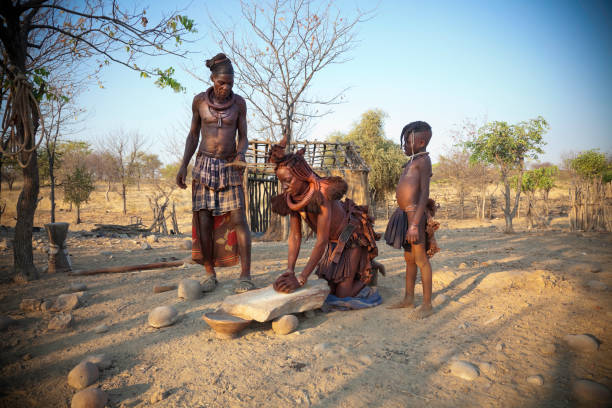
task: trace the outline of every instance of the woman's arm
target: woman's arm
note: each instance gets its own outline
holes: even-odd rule
[[[316,234],[317,238],[308,261],[298,280],[302,285],[304,284],[321,259],[329,242],[331,218],[331,202],[324,198],[324,203],[320,206],[321,210],[321,214],[318,214],[316,223],[317,227]]]
[[[301,245],[302,233],[302,225],[300,215],[296,213],[291,213],[290,218],[290,227],[288,243],[288,266],[287,270],[294,273],[295,267],[296,262],[299,255]]]

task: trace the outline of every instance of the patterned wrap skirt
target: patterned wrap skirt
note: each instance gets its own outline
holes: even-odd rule
[[[209,210],[216,216],[244,207],[244,195],[242,185],[242,177],[241,172],[234,167],[225,167],[228,161],[208,156],[200,152],[196,157],[195,164],[192,173],[193,180],[192,189],[192,211]]]

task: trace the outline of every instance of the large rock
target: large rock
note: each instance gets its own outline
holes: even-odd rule
[[[473,364],[469,362],[460,360],[455,360],[450,363],[449,367],[451,374],[455,376],[466,380],[471,381],[479,377],[479,371],[477,367]]]
[[[612,392],[605,386],[596,382],[584,379],[575,381],[572,385],[572,391],[575,398],[586,406],[591,407],[608,407],[612,406]]]
[[[302,312],[309,310],[313,310],[321,307],[330,291],[327,281],[320,279],[314,279],[308,281],[305,285],[294,292],[289,294],[279,293],[275,291],[271,285],[264,288],[226,297],[221,306],[222,310],[235,316],[248,320],[255,320],[261,322],[269,321],[283,315]]]
[[[51,318],[48,324],[48,330],[62,330],[66,329],[71,326],[73,320],[73,316],[69,313],[61,313]]]
[[[52,308],[52,310],[57,311],[70,311],[79,307],[80,303],[80,299],[77,293],[72,293],[70,294],[65,294],[59,295]]]
[[[276,334],[285,335],[290,333],[294,331],[299,326],[299,321],[295,315],[285,315],[275,319],[272,323],[272,328]]]
[[[40,310],[40,309],[42,301],[41,299],[23,299],[21,303],[20,304],[20,310],[27,312],[41,311]]]
[[[178,316],[178,312],[174,307],[170,306],[159,306],[151,311],[148,317],[148,322],[152,327],[159,328],[172,325],[176,322]]]
[[[98,367],[94,364],[90,362],[81,362],[70,371],[68,375],[68,384],[72,387],[80,390],[85,388],[97,381],[99,377],[99,371]]]
[[[91,387],[78,392],[73,396],[71,404],[71,408],[104,408],[108,401],[108,397],[106,393],[98,388],[94,387]]]
[[[199,299],[202,295],[202,288],[199,281],[191,279],[183,279],[178,286],[178,297],[187,300],[192,300]]]
[[[576,335],[570,334],[571,335],[566,335],[563,339],[569,347],[576,351],[583,352],[593,352],[599,350],[599,341],[591,335],[587,334],[580,334]]]

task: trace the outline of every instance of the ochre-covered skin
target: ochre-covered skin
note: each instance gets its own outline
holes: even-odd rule
[[[406,165],[399,181],[396,191],[396,197],[399,209],[405,212],[408,220],[408,226],[405,239],[411,249],[405,249],[404,256],[406,263],[406,290],[404,299],[400,302],[388,307],[392,309],[399,308],[414,308],[414,293],[417,271],[417,266],[421,271],[423,290],[423,302],[417,311],[416,317],[421,318],[427,317],[433,312],[431,303],[432,285],[432,270],[427,256],[426,237],[426,230],[427,218],[426,209],[429,199],[429,185],[432,174],[432,166],[426,147],[431,137],[431,130],[426,131],[412,132],[408,135],[404,148],[405,154],[410,157],[410,161]],[[390,224],[394,221],[392,216]]]
[[[200,140],[198,152],[210,157],[227,161],[239,161],[244,162],[248,146],[246,112],[246,104],[243,98],[233,93],[234,74],[225,73],[215,73],[215,69],[208,63],[214,59],[207,62],[212,71],[211,80],[213,85],[210,89],[195,96],[192,105],[192,117],[190,129],[187,137],[183,159],[176,177],[176,183],[181,188],[186,189],[185,179],[187,172],[187,167],[198,146]],[[251,238],[244,207],[230,211],[230,218],[236,232],[241,264],[241,278],[250,279]],[[213,215],[211,210],[198,210],[197,214],[199,222],[199,234],[205,270],[210,275],[215,275],[214,262],[212,258],[213,250]]]
[[[271,160],[277,163],[276,174],[283,187],[283,193],[273,199],[273,210],[281,214],[288,214],[290,218],[288,270],[275,281],[274,287],[277,291],[288,293],[300,287],[318,266],[317,273],[320,277],[327,279],[334,294],[339,297],[355,296],[372,278],[372,267],[378,265],[374,260],[378,253],[375,241],[377,237],[372,228],[372,220],[367,215],[367,208],[358,206],[348,199],[343,202],[339,200],[347,191],[346,183],[340,177],[320,178],[298,154],[282,155],[282,149],[274,149]],[[316,234],[316,241],[306,265],[299,276],[295,277],[295,266],[300,249],[302,237],[302,219]],[[333,256],[335,246],[341,246],[337,257]],[[347,230],[347,225],[353,225]]]

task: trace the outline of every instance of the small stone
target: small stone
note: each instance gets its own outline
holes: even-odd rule
[[[75,282],[71,284],[69,288],[70,292],[77,292],[86,291],[87,289],[87,288],[86,284],[78,282]]]
[[[141,245],[141,249],[144,250],[151,250],[152,248],[148,242],[143,242]]]
[[[107,332],[109,329],[109,328],[106,324],[102,324],[97,326],[93,329],[95,333],[99,334]]]
[[[101,251],[100,254],[102,256],[111,256],[112,254],[112,252],[108,251]]]
[[[451,374],[455,376],[466,380],[471,381],[478,377],[479,377],[479,372],[477,367],[471,363],[464,361],[460,360],[456,360],[451,362],[449,366]]]
[[[53,302],[50,300],[45,300],[41,303],[40,310],[43,312],[48,312],[52,310],[53,308]]]
[[[78,295],[74,294],[63,294],[59,295],[54,305],[53,306],[52,310],[59,311],[69,311],[78,308],[80,304],[80,300]]]
[[[536,386],[541,386],[544,384],[544,380],[542,376],[540,375],[533,375],[526,378],[527,383]]]
[[[322,353],[322,352],[327,350],[330,348],[330,344],[326,343],[320,343],[316,345],[315,346],[313,349],[314,352],[318,354],[318,353]]]
[[[297,329],[299,322],[296,316],[291,314],[289,315],[285,315],[273,320],[272,324],[272,328],[276,334],[285,335],[290,333]]]
[[[600,265],[587,263],[579,263],[577,264],[571,265],[567,270],[571,273],[581,274],[582,273],[597,273],[601,272],[602,269]]]
[[[20,308],[22,311],[29,312],[39,311],[41,306],[42,300],[38,299],[23,299],[21,303],[20,304]]]
[[[202,288],[200,282],[196,280],[190,279],[184,279],[179,283],[178,290],[178,297],[182,299],[188,300],[192,300],[199,299],[202,295]]]
[[[479,370],[486,375],[490,376],[496,374],[496,369],[494,365],[489,362],[482,362],[478,364],[478,366]]]
[[[16,322],[17,321],[7,316],[0,316],[0,331],[6,330],[8,327]]]
[[[467,268],[467,264],[465,262],[461,262],[463,263],[460,263],[458,269],[465,269]]]
[[[158,235],[150,235],[146,237],[146,241],[150,244],[155,243],[157,243],[159,240],[157,236]]]
[[[28,361],[31,360],[32,357],[30,353],[27,353],[23,355],[22,358],[24,361]]]
[[[573,335],[569,334],[571,335],[566,335],[563,339],[569,347],[576,351],[585,352],[593,352],[598,350],[600,342],[593,336],[588,334],[583,334]]]
[[[167,390],[159,389],[152,392],[150,399],[151,404],[154,404],[167,398],[168,394],[169,394]]]
[[[104,370],[109,368],[112,366],[112,362],[110,358],[109,358],[104,354],[98,354],[94,355],[90,355],[81,361],[84,362],[89,362],[97,366],[99,370]]]
[[[607,285],[603,282],[596,280],[591,280],[586,283],[586,287],[593,290],[600,291],[606,291],[607,289]]]
[[[575,381],[572,385],[573,396],[579,401],[590,407],[609,407],[612,400],[612,393],[609,388],[596,382],[584,379]]]
[[[439,306],[448,300],[448,298],[446,295],[442,294],[437,294],[432,301],[432,306],[436,307]]]
[[[372,358],[370,356],[366,355],[362,355],[360,356],[359,357],[359,361],[366,365],[371,365],[373,362]]]
[[[311,319],[309,318],[314,318],[316,316],[316,312],[315,314],[314,310],[309,310],[305,312],[305,317]]]
[[[79,390],[83,389],[87,387],[97,381],[99,377],[99,372],[98,367],[94,364],[90,362],[81,362],[70,371],[68,375],[68,384],[72,387]]]
[[[62,330],[66,329],[71,326],[73,320],[73,316],[69,313],[61,313],[51,318],[48,324],[48,330]]]
[[[129,238],[129,235],[125,233],[121,233],[117,235],[119,236],[117,237],[122,238]]]
[[[108,398],[107,394],[103,391],[96,387],[91,387],[80,391],[76,393],[73,397],[71,404],[71,408],[104,408],[108,402]]]
[[[550,343],[540,346],[539,349],[540,353],[544,355],[553,355],[556,351],[556,347],[554,344]]]
[[[158,328],[169,326],[175,323],[177,319],[178,315],[177,311],[174,307],[170,306],[159,306],[151,311],[148,317],[148,321],[149,325],[153,327]]]
[[[505,348],[505,344],[500,342],[500,343],[497,344],[495,348],[496,350],[496,351],[500,352],[504,350]]]
[[[183,249],[187,250],[191,250],[192,248],[192,240],[190,239],[186,239],[182,241],[181,245]]]

